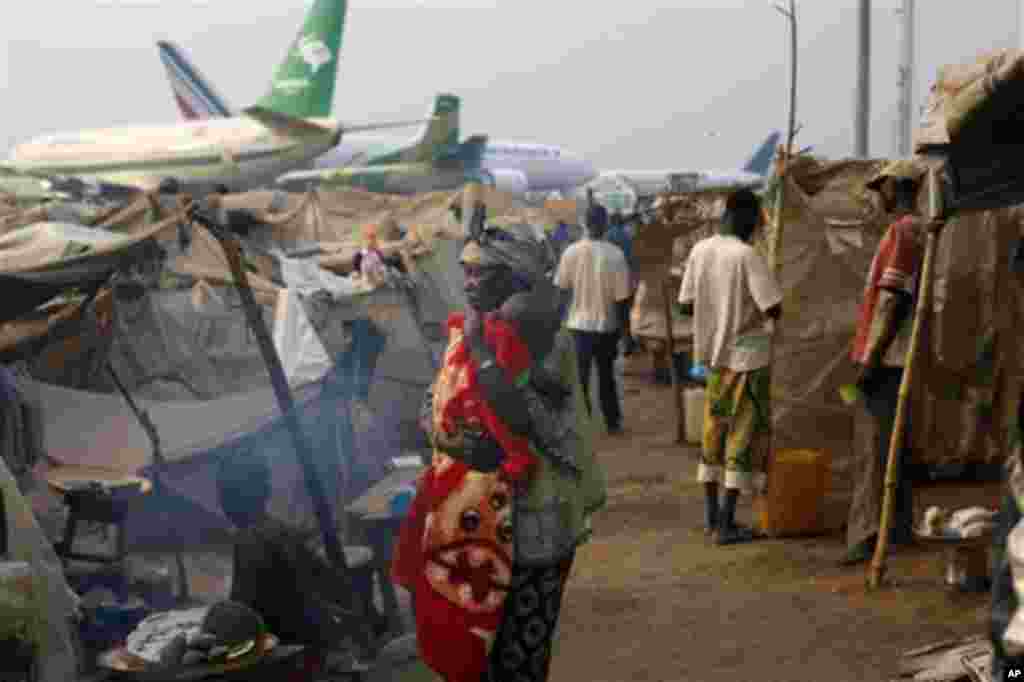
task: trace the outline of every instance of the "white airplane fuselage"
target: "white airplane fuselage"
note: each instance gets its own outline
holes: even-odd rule
[[[564,191],[583,185],[598,176],[595,166],[580,155],[556,146],[534,143],[492,141],[487,143],[477,165],[468,162],[469,166],[492,176],[496,183],[512,193]],[[374,155],[378,149],[391,149],[400,147],[402,143],[382,136],[353,134],[346,136],[341,143],[313,161],[312,167],[317,170],[332,170],[361,165],[362,160]]]
[[[243,191],[264,185],[283,173],[310,162],[335,146],[339,138],[340,124],[332,119],[310,119],[308,123],[321,127],[322,133],[311,128],[299,134],[286,134],[247,116],[179,123],[170,125],[138,126],[84,130],[46,135],[15,146],[4,165],[16,171],[37,176],[72,176],[146,189],[153,187],[166,178],[175,178],[184,184],[223,185],[234,191]]]

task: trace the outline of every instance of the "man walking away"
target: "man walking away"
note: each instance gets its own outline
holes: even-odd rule
[[[741,491],[763,490],[767,483],[765,468],[771,445],[770,372],[772,331],[766,321],[779,319],[783,293],[763,257],[749,244],[762,220],[761,201],[751,190],[738,190],[728,198],[719,233],[697,243],[688,257],[679,297],[681,312],[694,318],[694,362],[708,367],[701,463],[696,478],[705,485],[706,513],[706,533],[722,545],[751,541],[753,532],[735,522],[735,511]],[[727,489],[724,504],[719,508],[719,484]]]
[[[873,555],[880,522],[882,490],[906,353],[909,343],[918,276],[923,259],[923,221],[914,215],[916,199],[923,175],[910,161],[891,162],[868,184],[868,188],[880,192],[886,210],[896,217],[879,244],[869,271],[851,358],[860,368],[858,384],[867,409],[877,424],[876,452],[862,463],[855,481],[847,528],[848,551],[841,563],[847,566],[865,562]],[[913,538],[913,493],[907,469],[910,462],[907,437],[898,459],[894,522],[890,537],[894,545],[910,544]]]
[[[571,291],[571,302],[566,324],[575,339],[581,384],[588,413],[592,413],[589,390],[591,369],[596,361],[601,405],[609,434],[619,434],[622,430],[622,419],[614,368],[623,321],[628,314],[628,304],[630,293],[629,270],[622,250],[602,239],[607,229],[607,212],[597,204],[592,204],[587,213],[586,233],[583,238],[569,246],[562,255],[555,277],[555,283],[560,289]]]
[[[630,274],[630,296],[626,307],[627,312],[623,322],[623,332],[622,336],[624,355],[632,355],[636,350],[636,343],[631,334],[631,325],[630,320],[632,307],[635,299],[636,277],[635,262],[633,258],[632,239],[627,230],[624,218],[620,212],[616,211],[612,213],[610,220],[610,226],[607,237],[607,241],[617,246],[623,251]]]

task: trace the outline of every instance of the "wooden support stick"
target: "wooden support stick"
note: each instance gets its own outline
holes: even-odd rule
[[[287,427],[292,437],[293,445],[302,469],[307,490],[311,498],[319,524],[327,558],[335,569],[339,580],[346,584],[352,597],[353,616],[359,618],[363,637],[368,645],[372,641],[367,618],[371,611],[369,595],[357,594],[354,590],[346,559],[315,463],[312,447],[307,439],[297,413],[286,375],[262,315],[262,310],[254,297],[242,259],[241,245],[235,236],[224,232],[221,227],[198,213],[195,218],[205,225],[223,248],[237,289],[241,298],[248,324],[255,337],[269,374],[272,387]]]
[[[165,497],[167,490],[163,481],[162,472],[165,466],[159,433],[147,411],[138,406],[134,399],[117,374],[112,365],[108,362],[106,367],[107,371],[118,390],[122,395],[150,440],[153,454],[153,478],[155,493],[158,497]],[[179,603],[187,603],[190,599],[190,592],[183,552],[181,547],[177,547],[175,553],[175,559],[178,581],[178,597]],[[172,534],[177,535],[174,524],[168,519],[164,519]]]
[[[672,310],[672,287],[669,279],[665,279],[663,285],[664,313],[665,317],[667,342],[668,346],[666,354],[668,361],[672,387],[675,398],[677,417],[677,425],[676,444],[686,443],[686,421],[685,404],[682,383],[676,372],[673,352],[675,347]]]
[[[899,455],[905,440],[905,426],[910,406],[909,396],[918,360],[922,326],[928,313],[931,297],[936,246],[945,217],[937,171],[931,170],[929,174],[930,210],[930,220],[921,275],[920,294],[917,303],[909,347],[906,353],[905,366],[899,390],[897,408],[894,425],[890,441],[885,473],[884,492],[878,535],[873,558],[869,568],[868,585],[870,589],[878,589],[884,581],[890,530],[894,511],[895,495],[898,479]]]

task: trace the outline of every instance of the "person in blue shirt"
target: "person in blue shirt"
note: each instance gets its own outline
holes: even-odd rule
[[[620,248],[624,253],[630,273],[630,286],[632,293],[627,304],[627,310],[631,310],[635,296],[636,283],[635,266],[632,249],[632,238],[629,233],[625,220],[620,212],[616,211],[610,215],[610,227],[606,235],[606,240]],[[631,355],[637,350],[637,344],[631,334],[630,315],[626,315],[623,325],[623,332],[624,354]]]

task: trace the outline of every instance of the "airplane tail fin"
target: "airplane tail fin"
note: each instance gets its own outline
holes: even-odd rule
[[[780,132],[776,131],[768,136],[743,168],[745,172],[761,175],[766,175],[770,170],[776,151],[778,143],[782,136]]]
[[[475,135],[468,138],[457,147],[456,158],[470,166],[478,165],[482,159],[489,140],[486,135]]]
[[[337,77],[339,57],[347,11],[347,0],[315,0],[296,39],[290,47],[285,59],[276,71],[268,93],[255,106],[292,118],[324,118],[330,116]]]
[[[232,117],[232,111],[226,102],[191,62],[181,48],[169,41],[157,41],[158,48],[175,100],[184,119],[189,120]]]
[[[430,162],[443,156],[459,144],[460,126],[460,98],[452,94],[442,93],[435,97],[431,110],[428,115],[429,119],[416,134],[411,152],[412,162]]]

